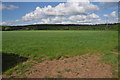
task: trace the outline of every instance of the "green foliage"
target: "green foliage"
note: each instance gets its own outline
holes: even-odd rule
[[[79,25],[75,24],[77,25],[71,24],[65,24],[67,25],[63,24],[42,24],[38,25],[33,25],[19,26],[2,26],[2,30],[4,31],[8,31],[12,30],[10,31],[15,30],[118,30],[118,25],[120,24],[112,24],[106,25],[106,24],[92,25]]]

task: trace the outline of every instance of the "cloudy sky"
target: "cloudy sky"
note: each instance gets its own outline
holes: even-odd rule
[[[116,2],[91,2],[88,0],[85,1],[87,2],[73,2],[73,0],[69,0],[68,2],[4,2],[1,4],[0,5],[0,10],[2,10],[2,22],[0,24],[7,25],[19,25],[36,24],[93,24],[114,23],[118,22],[118,3]]]

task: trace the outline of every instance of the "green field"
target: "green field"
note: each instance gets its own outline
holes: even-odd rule
[[[38,57],[42,55],[47,56],[51,56],[68,55],[78,55],[88,53],[100,53],[106,51],[110,51],[116,48],[118,43],[117,38],[118,38],[117,31],[13,31],[9,32],[9,31],[7,32],[3,32],[3,52],[5,53],[9,53],[18,54],[22,56],[38,56]]]
[[[15,54],[20,56],[27,57],[30,59],[34,59],[36,58],[40,59],[42,57],[46,57],[49,59],[57,59],[61,57],[62,56],[73,56],[85,54],[104,54],[103,58],[101,59],[105,62],[112,64],[116,64],[117,60],[117,54],[114,53],[117,53],[118,43],[118,32],[116,31],[3,31],[2,34],[3,38],[2,39],[3,41],[2,52],[6,54]]]

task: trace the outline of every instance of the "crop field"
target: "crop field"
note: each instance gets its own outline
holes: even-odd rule
[[[17,77],[16,76],[12,76],[12,73],[16,71],[18,73],[24,74],[26,72],[30,70],[31,69],[24,71],[20,69],[22,69],[27,67],[31,67],[34,63],[33,61],[39,62],[40,63],[45,60],[42,59],[44,58],[47,60],[54,60],[54,59],[58,60],[62,58],[62,57],[67,58],[75,56],[79,56],[88,54],[91,55],[101,55],[100,63],[101,62],[108,64],[112,66],[112,71],[115,76],[117,75],[117,70],[116,72],[117,66],[118,56],[117,52],[118,48],[118,32],[116,31],[55,31],[53,30],[49,31],[42,30],[44,31],[3,31],[2,34],[2,44],[3,62],[3,74],[5,74],[5,76],[13,77]],[[25,59],[25,62],[28,61],[28,63],[22,64]],[[65,70],[64,71],[68,72],[71,70]],[[58,77],[61,77],[59,74]],[[26,77],[24,76],[19,76],[22,77]],[[20,59],[20,60],[17,59],[21,58]],[[57,72],[60,73],[60,71]],[[30,73],[31,75],[30,71],[28,74]]]

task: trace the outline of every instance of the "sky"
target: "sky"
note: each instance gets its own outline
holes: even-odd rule
[[[87,2],[75,2],[72,0],[71,0],[67,2],[2,2],[2,4],[0,4],[0,10],[2,10],[2,22],[0,22],[0,25],[22,25],[39,24],[96,24],[113,23],[117,23],[118,21],[118,3],[116,2],[91,2],[88,0],[85,1]]]

